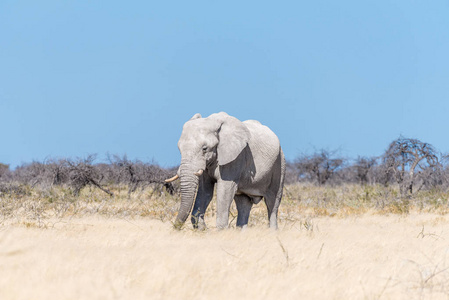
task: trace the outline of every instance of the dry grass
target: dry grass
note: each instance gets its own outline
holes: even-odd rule
[[[196,233],[187,226],[181,231],[173,230],[170,222],[174,219],[179,203],[177,198],[147,189],[128,196],[126,189],[114,188],[116,198],[111,198],[96,189],[84,189],[77,199],[69,190],[61,188],[46,190],[24,188],[19,192],[0,194],[0,299],[7,299],[295,299],[301,298],[312,299],[449,299],[449,234],[448,195],[441,192],[424,192],[411,199],[399,200],[394,188],[349,186],[320,188],[306,185],[287,186],[280,213],[279,232],[267,230],[266,209],[261,202],[252,213],[248,231],[233,230],[215,231],[214,205],[210,208],[206,220],[211,230]]]

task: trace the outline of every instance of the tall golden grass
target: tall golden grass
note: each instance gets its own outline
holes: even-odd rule
[[[215,231],[215,201],[211,205],[205,218],[210,230],[202,232],[194,231],[189,223],[179,232],[171,227],[179,205],[179,198],[150,188],[128,195],[126,187],[112,187],[116,196],[111,198],[100,190],[85,188],[77,198],[66,188],[43,189],[24,187],[17,193],[0,194],[0,299],[282,299],[449,299],[449,237],[448,194],[442,191],[423,191],[408,199],[400,199],[396,187],[346,185],[335,187],[317,187],[310,185],[292,185],[286,187],[279,215],[279,230],[275,232],[268,229],[266,208],[262,202],[255,206],[251,214],[249,228],[244,231],[234,229],[236,212],[232,206],[230,230]]]

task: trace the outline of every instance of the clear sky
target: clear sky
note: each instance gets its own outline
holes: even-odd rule
[[[433,144],[440,151],[449,153],[449,0],[339,1],[97,1],[85,0],[69,1],[1,0],[0,7],[0,161],[15,166],[35,160],[42,161],[49,157],[82,157],[97,152],[100,161],[110,154],[127,154],[129,159],[154,160],[164,167],[178,165],[180,158],[177,143],[184,123],[197,112],[205,116],[223,110],[241,120],[256,119],[268,126],[278,135],[287,158],[292,160],[300,153],[309,153],[321,148],[338,149],[346,157],[381,155],[390,142],[401,134]]]

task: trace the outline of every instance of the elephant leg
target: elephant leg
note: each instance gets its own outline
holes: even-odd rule
[[[267,207],[268,213],[269,227],[276,230],[278,228],[277,221],[278,210],[280,203],[280,197],[282,197],[282,195],[278,198],[279,195],[268,195],[264,197],[265,203]]]
[[[205,212],[211,201],[213,196],[214,186],[215,184],[209,176],[205,172],[200,180],[200,181],[196,198],[192,212],[191,220],[192,224],[195,229],[205,230],[207,228],[204,220],[204,216]]]
[[[243,195],[235,195],[234,199],[235,201],[238,213],[237,222],[237,226],[243,228],[247,227],[249,217],[251,209],[253,204],[250,198],[246,195],[241,194]]]
[[[217,182],[217,218],[216,225],[218,229],[224,229],[228,227],[229,219],[229,212],[231,204],[237,190],[237,184],[233,181],[222,181]]]

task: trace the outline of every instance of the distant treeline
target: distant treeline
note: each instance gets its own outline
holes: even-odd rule
[[[288,164],[286,183],[309,182],[318,185],[323,185],[327,184],[336,185],[347,183],[366,185],[380,184],[385,186],[395,184],[399,185],[401,196],[407,196],[422,189],[449,188],[449,171],[448,156],[439,152],[431,145],[416,139],[405,138],[401,136],[390,144],[385,152],[379,156],[373,157],[359,157],[355,159],[347,159],[339,155],[337,151],[320,150],[310,155],[301,155]]]
[[[395,184],[399,185],[401,195],[406,196],[423,189],[449,189],[449,167],[447,156],[438,152],[432,145],[414,139],[399,137],[390,144],[384,153],[376,157],[359,157],[355,159],[344,158],[336,151],[321,149],[311,154],[300,155],[294,160],[287,163],[286,183],[291,184],[303,182],[319,185],[338,185],[348,183],[366,185],[390,185]],[[137,160],[129,160],[126,156],[108,155],[106,163],[96,163],[96,155],[90,155],[86,158],[80,159],[49,159],[43,162],[30,162],[10,171],[8,165],[0,164],[0,192],[6,192],[20,185],[39,186],[45,188],[49,188],[55,185],[65,185],[72,189],[77,196],[83,187],[93,186],[102,190],[109,195],[113,195],[109,188],[115,185],[128,187],[128,193],[133,193],[138,189],[153,185],[160,188],[164,187],[170,193],[175,193],[177,188],[173,185],[163,181],[176,173],[177,168],[168,169],[160,167],[155,163],[144,162]]]
[[[78,195],[82,188],[89,186],[93,186],[102,190],[111,196],[114,194],[107,188],[113,186],[126,186],[129,194],[140,188],[144,188],[150,185],[157,185],[165,188],[170,194],[175,192],[173,185],[165,183],[164,180],[176,172],[176,169],[165,169],[160,167],[154,163],[149,163],[138,160],[129,160],[126,155],[122,156],[114,155],[107,155],[107,163],[95,163],[96,159],[96,155],[90,155],[86,158],[80,159],[48,159],[43,162],[31,162],[18,167],[14,171],[9,170],[8,165],[0,164],[0,192],[7,192],[8,189],[19,189],[18,185],[28,185],[32,187],[49,188],[56,185],[65,185],[72,189],[74,194]]]

